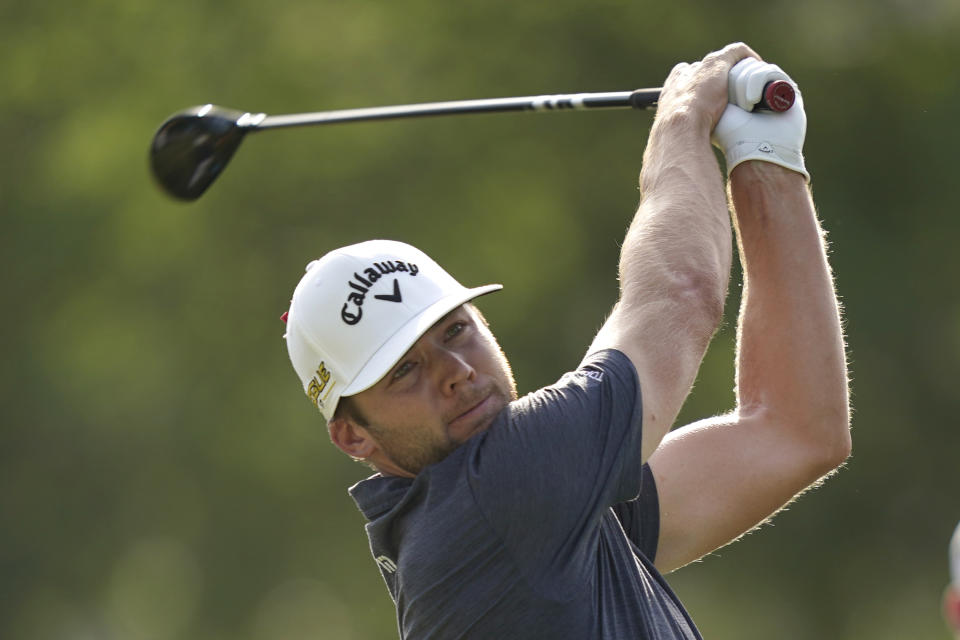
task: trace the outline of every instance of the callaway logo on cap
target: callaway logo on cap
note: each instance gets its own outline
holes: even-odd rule
[[[286,318],[287,330],[285,335],[289,356],[307,395],[328,421],[332,418],[340,398],[358,393],[374,385],[435,322],[460,305],[476,297],[503,288],[498,284],[468,289],[459,283],[425,253],[405,243],[386,240],[372,240],[335,250],[308,264],[305,274],[295,289]]]

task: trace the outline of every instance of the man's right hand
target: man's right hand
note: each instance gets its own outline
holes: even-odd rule
[[[728,104],[728,79],[730,71],[738,62],[749,57],[759,60],[760,56],[744,43],[734,43],[704,57],[701,61],[677,64],[671,71],[663,85],[657,109],[657,119],[665,119],[672,115],[694,115],[702,130],[708,133],[712,132]]]

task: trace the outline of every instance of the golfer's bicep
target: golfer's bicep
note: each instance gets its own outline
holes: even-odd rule
[[[591,345],[590,353],[607,348],[617,349],[627,356],[636,370],[643,396],[643,428],[642,461],[646,461],[669,430],[692,386],[710,336],[708,332],[688,322],[678,320],[673,325],[663,320],[680,312],[670,303],[648,305],[645,309],[632,309],[628,311],[620,303],[616,306]]]

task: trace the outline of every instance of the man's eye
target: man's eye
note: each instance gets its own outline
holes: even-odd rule
[[[456,322],[447,329],[446,334],[447,339],[452,338],[459,334],[463,332],[467,325],[463,322]]]
[[[392,377],[395,381],[403,377],[411,371],[415,367],[415,363],[411,361],[407,361],[400,365],[394,372]]]

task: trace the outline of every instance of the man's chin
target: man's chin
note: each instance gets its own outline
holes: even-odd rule
[[[454,442],[463,443],[479,433],[485,431],[492,423],[498,414],[506,407],[509,402],[501,390],[494,387],[488,395],[475,406],[448,424],[447,429],[448,437]]]

